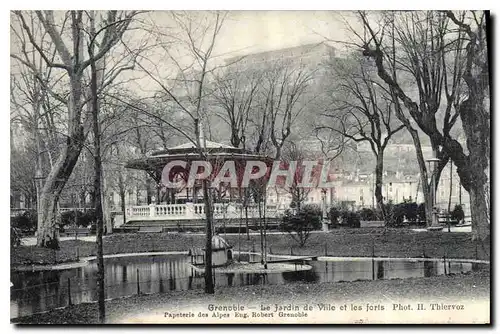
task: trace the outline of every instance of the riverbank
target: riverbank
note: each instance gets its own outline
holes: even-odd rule
[[[288,234],[271,234],[267,236],[267,249],[270,254],[287,254],[311,256],[362,256],[393,257],[438,257],[476,259],[489,260],[490,248],[489,240],[481,244],[473,242],[469,233],[416,232],[404,229],[390,229],[386,230],[379,228],[364,228],[360,229],[350,229],[334,230],[327,233],[312,233],[304,247],[300,247]],[[205,237],[199,234],[179,233],[126,233],[106,236],[103,241],[104,254],[139,253],[145,252],[186,251],[194,247],[204,248]],[[62,240],[58,251],[32,246],[20,246],[11,251],[11,267],[30,265],[51,265],[72,262],[77,262],[82,258],[96,255],[96,243],[80,240]],[[239,235],[227,235],[225,239],[238,251],[260,251],[260,235],[250,235],[248,239],[246,234]]]
[[[490,271],[486,269],[482,271],[456,275],[405,279],[327,283],[292,283],[281,285],[261,285],[238,287],[217,288],[215,295],[205,295],[202,290],[194,290],[135,296],[107,301],[106,306],[107,323],[167,323],[196,321],[206,323],[221,321],[214,318],[201,319],[171,318],[164,315],[187,311],[199,310],[211,314],[208,309],[209,305],[242,305],[248,308],[258,308],[262,305],[268,305],[274,309],[275,305],[316,305],[325,303],[338,308],[343,305],[358,305],[367,309],[367,304],[384,306],[386,311],[377,311],[373,313],[359,313],[353,321],[364,318],[369,314],[375,317],[376,322],[397,322],[413,316],[419,312],[401,313],[391,312],[394,305],[409,303],[415,307],[416,303],[422,303],[429,309],[431,304],[452,303],[463,305],[464,309],[459,318],[455,318],[457,323],[473,321],[484,323],[489,317],[490,285]],[[97,322],[97,303],[88,303],[50,311],[46,313],[13,319],[10,322],[24,324],[92,324]],[[332,312],[327,314],[326,322],[343,322],[351,320],[344,314]],[[451,320],[443,310],[432,313],[436,322],[446,322]],[[249,318],[247,319],[234,319],[240,322],[269,322],[269,319]],[[301,318],[296,321],[304,322],[312,319]],[[312,317],[322,312],[310,312]],[[282,323],[290,319],[280,319]],[[478,307],[483,311],[478,314]],[[349,316],[353,317],[352,311]]]

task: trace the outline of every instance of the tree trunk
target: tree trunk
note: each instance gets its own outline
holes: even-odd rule
[[[214,283],[212,269],[212,242],[213,216],[211,196],[209,189],[208,181],[206,178],[202,180],[202,188],[206,219],[206,232],[205,255],[205,271],[204,275],[205,281],[205,293],[211,294],[215,293]],[[197,148],[199,152],[200,159],[206,160],[204,150],[206,144],[201,137],[199,119],[195,118],[195,135],[197,139]],[[193,189],[193,199],[196,204],[196,187],[194,184]],[[198,111],[200,107],[198,104]]]
[[[245,204],[245,218],[246,228],[247,240],[250,240],[249,230],[249,226],[248,209],[248,204]]]
[[[403,123],[410,134],[412,138],[415,148],[417,160],[419,168],[422,187],[422,191],[424,196],[424,200],[426,212],[426,223],[427,227],[432,226],[432,201],[430,193],[430,189],[427,170],[425,161],[423,155],[419,135],[417,130],[413,128],[409,120],[406,118],[401,109],[398,99],[396,97],[395,109],[397,118]]]
[[[385,211],[383,197],[382,189],[383,181],[383,167],[384,169],[383,160],[383,151],[376,156],[375,180],[375,195],[378,211],[379,209],[386,226],[388,223],[388,219],[387,215]]]
[[[472,222],[472,240],[478,240],[483,241],[487,239],[490,234],[490,227],[489,220],[487,214],[488,210],[486,200],[484,185],[477,183],[473,183],[469,191],[470,197],[471,216]]]
[[[472,167],[470,171],[470,177],[471,181],[469,187],[470,202],[472,226],[472,240],[486,240],[490,234],[490,221],[488,212],[489,210],[487,200],[487,187],[489,181],[484,171],[484,166],[486,158],[477,156],[477,153],[470,153]],[[473,144],[468,146],[475,146]]]
[[[472,223],[472,238],[484,240],[490,235],[488,207],[485,188],[488,184],[489,180],[485,172],[489,165],[490,146],[489,116],[481,99],[480,101],[470,98],[461,104],[459,110],[466,138],[469,156],[466,156],[460,144],[455,140],[445,136],[444,145],[457,169],[457,173],[460,179],[460,183],[469,194],[470,198],[471,215]]]
[[[83,127],[77,125],[74,132],[68,137],[60,155],[53,168],[47,178],[41,192],[40,201],[40,220],[38,224],[37,239],[37,246],[41,247],[58,248],[58,239],[56,231],[57,211],[57,204],[61,193],[74,168],[80,154],[84,141],[84,136]]]
[[[41,247],[58,248],[58,238],[56,228],[56,224],[58,217],[57,206],[60,195],[75,166],[84,144],[85,138],[84,129],[80,122],[81,116],[81,75],[73,74],[70,78],[70,97],[68,103],[68,135],[59,156],[46,180],[41,192],[40,201],[40,211],[37,236],[37,245]]]
[[[160,186],[157,182],[156,189],[156,199],[155,204],[157,205],[161,204],[161,195]]]
[[[123,213],[124,224],[126,221],[126,198],[125,187],[122,173],[120,173],[118,177],[118,183],[120,200],[121,210]]]
[[[261,254],[261,264],[264,264],[264,240],[263,233],[262,214],[262,207],[260,199],[260,195],[258,201],[259,220],[259,228],[260,236]]]
[[[485,172],[489,167],[490,145],[490,133],[489,128],[490,116],[486,109],[484,101],[484,96],[478,93],[474,98],[470,98],[462,103],[460,110],[460,115],[463,122],[463,126],[467,141],[469,156],[468,160],[470,168],[457,168],[462,183],[467,185],[465,189],[469,191],[472,223],[472,236],[473,240],[484,240],[490,235],[490,225],[485,187],[488,185],[489,179]],[[464,182],[468,176],[468,181]]]
[[[431,187],[429,183],[428,177],[428,173],[421,147],[420,140],[418,136],[418,133],[415,129],[407,127],[412,137],[415,146],[418,164],[419,165],[420,175],[425,206],[426,212],[426,223],[427,227],[432,226],[432,215],[433,205],[431,195]]]
[[[488,146],[481,144],[479,140],[474,140],[475,137],[483,137],[481,126],[475,125],[475,130],[470,128],[466,129],[467,143],[470,154],[468,161],[469,166],[463,166],[460,162],[456,164],[461,183],[469,193],[470,197],[470,202],[472,226],[472,239],[485,240],[490,234],[490,224],[488,212],[487,195],[487,190],[485,189],[488,185],[489,179],[485,172],[489,166],[488,159],[489,150],[485,151]]]
[[[152,204],[152,199],[151,182],[150,175],[146,174],[146,179],[145,183],[146,187],[146,197],[147,203],[148,205]]]
[[[264,269],[268,269],[267,260],[267,228],[266,209],[266,198],[265,187],[264,190],[263,202],[264,207],[262,211],[263,211],[264,228],[263,235],[263,253],[264,265]]]
[[[105,277],[103,253],[103,241],[104,223],[101,191],[102,166],[100,140],[99,115],[99,106],[97,84],[97,75],[96,62],[94,61],[93,46],[89,45],[89,55],[92,60],[90,65],[91,69],[91,87],[92,109],[92,113],[94,148],[94,204],[96,219],[97,234],[96,238],[97,248],[97,259],[98,307],[98,316],[100,324],[105,322]]]
[[[205,259],[205,293],[211,294],[215,294],[214,285],[212,270],[212,236],[213,216],[212,207],[209,194],[207,181],[205,178],[202,182],[203,191],[205,208],[206,220],[206,236]]]
[[[41,151],[41,141],[38,123],[38,117],[36,117],[34,133],[35,137],[36,149],[36,154],[37,158],[36,163],[36,170],[41,172],[43,174],[42,158]],[[41,184],[42,180],[37,179],[35,184],[37,192],[36,197],[36,201],[37,205],[36,207],[37,217],[37,221],[40,222],[42,221],[42,212],[41,208],[39,204],[40,199],[38,198],[40,195],[42,186]],[[36,176],[41,177],[41,174]],[[12,133],[11,136],[12,139]]]

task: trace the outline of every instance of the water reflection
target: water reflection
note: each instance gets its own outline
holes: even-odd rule
[[[445,274],[445,264],[441,261],[430,261],[376,260],[366,259],[367,260],[322,262],[316,261],[307,262],[312,266],[312,271],[297,271],[269,274],[238,273],[218,274],[215,278],[216,286],[234,286],[276,284],[299,281],[310,282],[331,282],[418,277],[427,277]],[[113,258],[105,260],[105,270],[106,298],[114,298],[136,294],[138,289],[143,293],[161,293],[174,290],[204,289],[204,280],[201,274],[193,270],[189,263],[189,257],[177,255],[175,256],[160,256]],[[93,301],[97,300],[97,288],[96,277],[97,265],[92,261],[88,266],[68,270],[33,272],[11,272],[11,279],[13,286],[11,290],[11,318],[69,305],[68,288],[71,292],[71,300],[73,304]],[[480,269],[487,265],[456,262],[446,262],[446,273],[461,273]],[[252,255],[240,259],[251,262],[260,262],[260,257]]]

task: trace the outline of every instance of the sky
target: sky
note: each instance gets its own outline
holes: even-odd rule
[[[236,11],[230,12],[218,42],[217,52],[220,54],[225,52],[234,55],[278,49],[323,41],[327,38],[338,40],[346,40],[346,33],[344,27],[338,19],[341,12],[323,11]]]
[[[312,43],[320,42],[326,39],[341,40],[348,38],[344,25],[341,21],[342,18],[354,17],[352,12],[342,11],[228,11],[220,33],[218,37],[214,54],[224,58],[256,52],[272,50]],[[161,29],[172,25],[171,15],[166,11],[155,11],[147,14],[150,20]]]
[[[225,59],[257,52],[267,51],[326,41],[342,41],[349,40],[350,36],[342,20],[350,17],[350,24],[356,25],[352,12],[342,11],[229,11],[220,32],[217,37],[213,55],[210,61],[212,67],[223,63]],[[177,66],[168,60],[169,56],[160,48],[155,48],[153,54],[148,53],[142,63],[159,77],[165,78],[174,78],[178,70]],[[147,13],[147,21],[156,26],[153,29],[165,32],[169,37],[161,40],[168,40],[174,33],[175,29],[171,28],[174,24],[170,13],[165,10]],[[158,84],[148,79],[133,82],[132,85],[136,91],[143,91],[148,94],[159,89]],[[193,55],[191,51],[181,50],[174,58],[185,66],[192,63]],[[174,44],[168,51],[171,55],[176,53]],[[337,42],[334,46],[338,49],[346,48]],[[134,39],[144,34],[133,32]],[[184,40],[187,38],[180,36],[174,36]],[[137,70],[135,75],[139,75]]]

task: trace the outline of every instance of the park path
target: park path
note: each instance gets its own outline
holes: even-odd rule
[[[22,245],[29,246],[37,245],[36,244],[37,240],[36,237],[24,237],[26,238],[22,238]],[[96,237],[95,235],[93,236],[80,236],[79,235],[78,240],[93,242],[95,242],[96,241]],[[68,236],[66,237],[60,237],[60,241],[67,240],[73,240],[76,238],[73,236]]]

